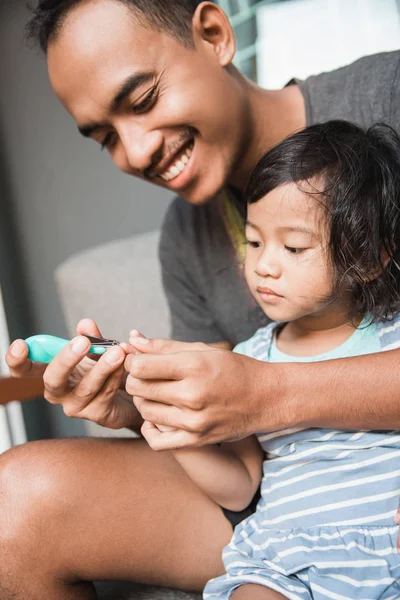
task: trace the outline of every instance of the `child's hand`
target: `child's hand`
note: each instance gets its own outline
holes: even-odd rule
[[[175,432],[177,428],[170,427],[163,425],[157,425],[148,421],[144,421],[141,429],[141,433],[151,447],[153,441],[163,435],[163,439],[165,438],[165,434],[169,432]]]

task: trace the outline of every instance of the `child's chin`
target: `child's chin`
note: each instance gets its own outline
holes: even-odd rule
[[[273,321],[286,322],[295,320],[297,317],[287,311],[283,310],[279,310],[279,308],[264,306],[266,305],[262,305],[261,307],[268,318]]]

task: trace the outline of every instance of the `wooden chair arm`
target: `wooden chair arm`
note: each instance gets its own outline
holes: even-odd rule
[[[0,405],[3,405],[15,400],[19,401],[23,401],[32,399],[43,396],[44,389],[43,380],[42,378],[22,378],[18,379],[10,376],[0,377]]]

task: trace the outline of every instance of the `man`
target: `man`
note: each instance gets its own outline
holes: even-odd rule
[[[309,123],[336,117],[366,125],[380,120],[400,128],[399,52],[364,59],[344,69],[292,84],[279,91],[264,91],[241,76],[231,63],[236,48],[233,33],[225,14],[213,3],[183,0],[41,0],[32,28],[46,53],[51,85],[81,131],[106,148],[119,169],[177,192],[181,198],[172,205],[165,222],[160,252],[165,286],[171,308],[174,337],[184,341],[145,340],[133,331],[131,346],[113,347],[95,365],[85,358],[90,344],[83,334],[99,334],[96,323],[85,320],[78,325],[78,335],[43,372],[48,401],[62,406],[67,415],[89,419],[116,429],[125,426],[139,431],[143,418],[160,426],[155,433],[142,429],[153,449],[165,449],[242,437],[256,431],[305,426],[352,428],[400,428],[400,405],[397,363],[400,351],[311,365],[269,365],[226,351],[250,335],[262,324],[260,311],[251,301],[240,272],[243,214],[240,193],[252,168],[263,152],[291,132]],[[0,512],[7,517],[1,526],[0,598],[78,600],[96,598],[91,581],[98,579],[128,579],[200,590],[208,579],[222,572],[221,551],[233,530],[221,509],[190,482],[168,452],[154,453],[144,440],[81,440],[39,442],[16,448],[0,457]],[[27,359],[27,346],[19,339],[11,346],[6,359],[14,376],[44,370]],[[373,389],[377,381],[380,389],[379,404]],[[125,393],[124,365],[129,373]],[[219,192],[229,183],[228,195]],[[282,597],[271,590],[270,599]]]

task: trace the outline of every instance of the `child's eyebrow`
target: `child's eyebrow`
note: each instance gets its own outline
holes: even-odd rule
[[[314,237],[318,237],[317,233],[313,230],[309,228],[301,226],[287,226],[283,227],[280,227],[277,229],[283,232],[295,232],[302,233],[310,235]]]
[[[247,220],[245,222],[245,226],[249,226],[253,228],[258,230],[259,228],[258,226]]]
[[[313,230],[309,228],[301,226],[294,225],[290,226],[279,227],[278,230],[279,232],[286,233],[294,232],[306,234],[311,236],[315,238],[319,238],[319,235]],[[254,229],[260,231],[260,228],[255,224],[247,220],[245,222],[245,226],[249,226]]]

